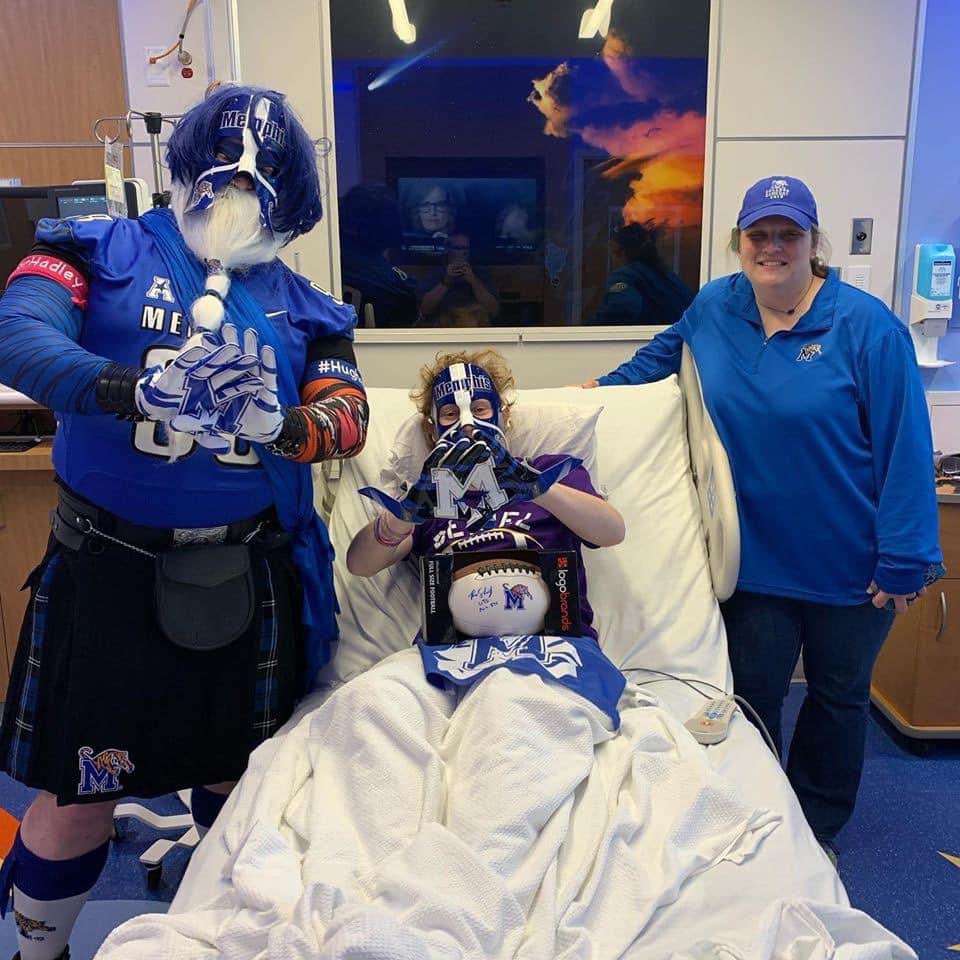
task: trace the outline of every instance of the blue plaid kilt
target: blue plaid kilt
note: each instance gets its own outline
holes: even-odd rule
[[[249,753],[291,715],[303,670],[299,585],[288,545],[267,550],[251,545],[257,608],[248,630],[230,645],[213,651],[191,651],[173,644],[159,631],[154,611],[154,560],[121,547],[88,544],[74,552],[52,539],[46,555],[24,584],[30,591],[0,729],[0,768],[23,784],[55,794],[61,804],[114,800],[127,795],[150,797],[189,787],[237,779],[245,769]]]

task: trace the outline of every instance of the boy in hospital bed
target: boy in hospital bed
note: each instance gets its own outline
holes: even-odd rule
[[[624,539],[624,522],[618,511],[599,496],[580,462],[558,454],[538,456],[528,464],[511,456],[508,444],[512,376],[501,354],[489,349],[474,353],[444,354],[422,369],[420,387],[411,394],[422,416],[427,443],[434,448],[427,457],[420,477],[400,503],[372,487],[361,491],[387,507],[354,537],[347,554],[347,568],[356,575],[370,576],[407,558],[463,551],[484,554],[483,572],[512,571],[518,582],[514,589],[521,600],[513,604],[490,604],[488,621],[459,597],[450,601],[455,624],[474,638],[506,633],[516,639],[511,643],[464,644],[472,660],[460,662],[455,673],[442,670],[452,653],[439,656],[423,643],[421,647],[427,672],[466,685],[498,665],[536,673],[548,681],[567,672],[549,669],[560,648],[569,650],[593,675],[597,670],[608,688],[597,704],[613,715],[624,682],[618,670],[600,656],[587,595],[581,548],[615,545]],[[517,638],[541,632],[542,618],[537,615],[539,574],[503,554],[520,548],[538,551],[570,551],[576,555],[583,636],[559,638]],[[472,616],[474,629],[467,630],[461,623]],[[580,688],[576,670],[568,684]]]
[[[444,647],[419,643],[421,657],[393,657],[359,679],[377,683],[379,704],[397,703],[397,724],[410,723],[401,689],[416,686],[438,716],[449,716],[456,706],[457,720],[442,743],[447,762],[445,825],[508,878],[527,857],[543,825],[589,773],[596,744],[614,735],[619,719],[616,706],[625,684],[622,673],[600,652],[587,595],[581,548],[618,545],[626,534],[621,514],[598,494],[581,462],[558,454],[539,456],[526,464],[509,454],[510,393],[514,379],[503,357],[494,350],[440,355],[421,371],[421,384],[411,395],[420,412],[430,452],[420,477],[400,502],[372,487],[361,490],[386,508],[354,536],[346,556],[347,567],[354,575],[371,576],[405,559],[462,550],[485,553],[495,567],[498,554],[520,549],[573,551],[577,557],[583,636],[531,636],[535,628],[504,637],[485,637]],[[521,796],[534,815],[526,830],[514,830],[517,806],[506,799]],[[453,483],[455,518],[443,516],[444,484],[449,476]],[[518,897],[525,912],[530,898]]]

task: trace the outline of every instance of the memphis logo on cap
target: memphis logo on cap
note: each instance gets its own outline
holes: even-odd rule
[[[756,182],[746,191],[737,221],[737,228],[745,229],[766,216],[784,216],[792,220],[806,230],[817,224],[818,220],[815,200],[809,189],[801,180],[787,176],[782,175],[766,177]]]
[[[790,188],[788,182],[783,179],[773,179],[764,193],[765,199],[780,200],[786,198],[790,192]]]

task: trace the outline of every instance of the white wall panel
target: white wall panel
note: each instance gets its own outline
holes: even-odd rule
[[[948,454],[954,454],[960,451],[960,391],[952,390],[948,391],[930,390],[927,393],[928,408],[930,413],[934,448]]]
[[[833,248],[832,266],[869,265],[871,269],[870,292],[891,306],[892,302],[900,208],[904,142],[897,140],[770,141],[719,141],[716,146],[710,279],[738,270],[738,260],[728,249],[730,231],[735,223],[745,189],[757,180],[773,174],[787,174],[805,180],[817,199],[821,225]],[[874,221],[872,255],[849,255],[853,217],[872,217]]]
[[[253,0],[237,0],[241,75],[244,82],[275,88],[286,94],[312,137],[332,141],[332,78],[330,58],[327,7],[318,0],[283,0],[281,17],[276,4]],[[336,167],[332,148],[321,150],[320,165],[323,190],[324,219],[310,233],[293,241],[283,252],[283,259],[294,269],[305,274],[328,290],[339,292],[339,238],[337,218],[328,214],[336,197]]]
[[[201,99],[211,77],[217,75],[216,62],[222,59],[221,49],[208,33],[208,18],[205,4],[194,11],[187,28],[184,47],[192,56],[193,77],[188,79],[181,77],[181,67],[174,52],[166,60],[169,64],[170,86],[148,86],[146,80],[145,46],[168,46],[175,40],[183,22],[185,4],[180,0],[160,0],[147,4],[133,0],[119,0],[129,108],[141,112],[160,112],[164,114],[179,114]],[[156,188],[149,146],[136,146],[133,152],[134,175],[146,180],[151,192]],[[133,140],[137,144],[148,144],[149,140],[142,120],[134,119],[132,123]],[[161,132],[162,155],[172,126],[165,124]],[[164,186],[169,187],[169,175],[163,170]]]
[[[721,13],[717,124],[717,137],[906,136],[917,0],[722,0],[713,7]]]
[[[154,111],[171,114],[179,113],[202,98],[213,68],[208,59],[207,21],[204,6],[195,10],[189,21],[183,47],[192,55],[193,78],[185,79],[180,74],[181,67],[175,52],[163,61],[169,63],[170,86],[148,86],[146,80],[145,46],[168,46],[176,40],[184,19],[184,4],[179,0],[157,0],[149,5],[132,0],[120,0],[121,24],[123,34],[124,56],[130,107],[141,112]],[[140,123],[134,130],[136,140],[146,140],[143,127]],[[166,128],[163,140],[171,128]]]
[[[520,330],[504,328],[448,331],[407,330],[386,332],[358,331],[356,350],[359,365],[368,386],[410,387],[416,384],[420,368],[439,352],[480,349],[487,346],[493,347],[506,356],[520,388],[553,387],[582,382],[608,372],[633,355],[642,342],[635,334],[615,333],[616,339],[604,339],[543,342],[526,338],[545,334],[529,329]],[[643,332],[642,336],[649,339],[660,326]]]

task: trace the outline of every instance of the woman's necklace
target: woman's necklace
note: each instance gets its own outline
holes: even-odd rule
[[[813,275],[802,296],[792,308],[786,310],[765,304],[757,300],[758,305],[772,311],[790,316],[792,316],[807,296],[817,276]]]

